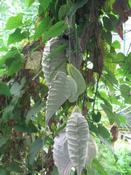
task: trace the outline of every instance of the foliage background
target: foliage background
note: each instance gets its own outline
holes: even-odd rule
[[[125,22],[130,14],[129,8],[131,4],[130,0],[121,2],[113,0],[107,1],[103,0],[99,1],[89,1],[85,0],[77,1],[69,1],[61,0],[55,1],[51,0],[47,1],[22,0],[13,1],[1,1],[0,4],[0,57],[0,148],[0,172],[2,175],[11,174],[15,175],[20,174],[44,174],[53,175],[58,174],[56,169],[53,163],[52,154],[53,138],[65,127],[67,119],[75,105],[68,102],[65,102],[55,116],[53,116],[48,127],[45,122],[45,108],[48,89],[45,82],[44,76],[41,70],[40,63],[42,57],[38,58],[38,52],[42,53],[45,43],[51,38],[57,36],[69,36],[71,40],[77,41],[82,38],[82,50],[83,60],[80,69],[85,79],[87,85],[87,89],[85,93],[79,97],[77,103],[88,121],[91,133],[96,137],[100,152],[97,157],[90,166],[86,168],[84,174],[116,174],[129,175],[131,171],[128,152],[122,152],[125,162],[121,163],[119,159],[121,153],[115,154],[110,147],[112,136],[108,128],[115,123],[119,129],[125,127],[128,129],[124,113],[121,113],[121,110],[129,107],[131,102],[130,90],[131,82],[130,84],[131,73],[130,69],[131,61],[131,53],[125,54],[117,52],[120,47],[119,41],[112,41],[112,32],[117,32],[122,38],[123,36],[121,25]],[[67,16],[75,21],[72,25],[71,30],[67,23]],[[37,55],[32,62],[30,59],[37,50]],[[90,69],[89,65],[93,63],[96,69]],[[113,173],[108,165],[112,166]],[[112,5],[116,3],[116,8]],[[124,11],[129,11],[126,15]],[[106,158],[112,156],[109,160]],[[116,166],[113,165],[116,160]],[[123,6],[124,10],[120,11]]]

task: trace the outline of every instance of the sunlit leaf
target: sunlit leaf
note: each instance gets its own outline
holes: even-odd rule
[[[23,15],[24,14],[20,13],[15,16],[10,17],[7,22],[6,25],[6,29],[10,29],[9,30],[17,28],[23,25],[22,21],[23,19]]]

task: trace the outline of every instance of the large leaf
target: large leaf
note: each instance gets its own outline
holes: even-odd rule
[[[6,29],[10,29],[9,30],[20,27],[20,25],[21,27],[23,23],[22,22],[23,18],[23,14],[21,13],[20,13],[15,16],[10,17],[7,22],[6,25]]]
[[[65,132],[60,133],[58,136],[56,136],[54,140],[53,153],[54,162],[58,169],[60,175],[70,175],[70,173],[72,166],[69,156],[68,151],[67,141]]]
[[[86,157],[88,149],[87,150],[89,135],[88,125],[86,120],[82,114],[77,112],[73,112],[70,117],[67,123],[66,129],[66,133],[68,146],[69,155],[72,165],[76,168],[77,172],[77,175],[81,175],[81,173],[86,163]]]
[[[64,39],[54,38],[50,40],[49,40],[45,46],[43,54],[42,65],[42,70],[43,70],[46,81],[47,84],[49,85],[52,80],[55,76],[57,72],[57,71],[61,71],[66,72],[66,60],[65,51],[65,47],[61,47],[61,45],[65,44],[66,42]]]
[[[67,76],[68,85],[69,85],[71,91],[71,95],[68,100],[70,101],[68,102],[75,102],[76,101],[78,97],[77,90],[78,89],[77,85],[75,81],[71,76]]]
[[[67,71],[70,76],[74,79],[77,85],[77,94],[78,96],[82,94],[85,90],[86,88],[86,84],[84,79],[81,73],[76,67],[71,64],[68,64],[67,67]]]
[[[55,114],[55,113],[64,102],[70,97],[71,93],[70,88],[68,88],[69,84],[68,86],[67,75],[63,72],[59,71],[59,73],[58,71],[55,77],[52,81],[50,86],[49,89],[46,105],[46,118],[47,122],[49,121],[53,114]]]

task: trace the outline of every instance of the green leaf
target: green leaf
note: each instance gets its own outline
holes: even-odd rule
[[[28,7],[29,7],[36,1],[34,0],[25,0],[25,2],[27,6]]]
[[[13,31],[13,33],[9,35],[8,42],[8,44],[10,44],[14,43],[19,42],[28,37],[27,32],[21,32],[21,29],[17,28],[15,31],[14,33]]]
[[[109,138],[110,140],[110,134],[108,130],[101,124],[99,124],[98,127],[98,134],[103,137],[103,138],[108,140]]]
[[[112,42],[112,35],[110,31],[102,31],[103,33],[102,32],[102,37],[105,41],[106,38],[107,43],[111,44]]]
[[[123,53],[119,53],[113,57],[113,61],[117,63],[120,63],[126,59],[125,55]]]
[[[112,110],[108,105],[102,104],[101,105],[102,107],[105,112],[106,113],[109,120],[110,124],[113,124],[115,121],[115,116]]]
[[[38,26],[35,31],[34,38],[35,40],[39,39],[42,35],[42,33],[43,35],[45,31],[47,31],[50,25],[50,19],[51,18],[47,17],[43,19]]]
[[[10,76],[14,74],[15,73],[16,73],[22,68],[24,61],[23,57],[17,48],[14,47],[10,49],[5,55],[0,58],[0,66],[3,66],[2,69],[5,65],[7,75]]]
[[[97,123],[100,122],[101,118],[101,113],[99,112],[96,113],[98,114],[94,113],[93,112],[92,117],[93,121]]]
[[[33,164],[35,160],[36,156],[41,149],[42,149],[44,144],[44,140],[41,138],[39,138],[35,140],[35,142],[31,145],[29,155],[29,164],[32,165],[33,165]]]
[[[66,42],[65,44],[60,43],[62,44],[57,45],[54,49],[53,47],[53,50],[51,50],[48,56],[48,58],[53,59],[55,58],[53,57],[59,57],[60,55],[60,54],[64,53],[67,46]],[[65,58],[65,60],[66,60],[66,59]]]
[[[39,2],[41,6],[44,10],[45,12],[47,10],[49,6],[52,1],[53,0],[39,0]]]
[[[110,10],[108,11],[112,10],[112,7],[115,1],[116,0],[109,0],[105,2],[105,5],[106,9]]]
[[[62,34],[67,28],[67,24],[65,24],[65,21],[60,21],[58,22],[52,26],[50,27],[48,31],[44,33],[43,37],[43,41],[45,42],[49,40],[50,38],[58,36]]]
[[[70,76],[74,79],[77,85],[77,94],[78,96],[82,94],[82,92],[83,94],[86,89],[86,84],[83,76],[79,70],[80,69],[77,69],[74,65],[70,64],[68,64],[67,67],[67,71]]]
[[[6,25],[6,29],[10,29],[9,30],[17,28],[23,25],[22,21],[23,19],[23,15],[24,14],[20,13],[15,16],[10,17],[7,22]]]
[[[103,17],[103,19],[104,27],[105,27],[107,31],[112,31],[113,29],[113,25],[111,19],[108,17]]]
[[[0,82],[0,93],[1,95],[10,96],[11,95],[10,90],[6,83],[2,82]]]
[[[68,16],[73,16],[79,8],[83,7],[88,1],[89,0],[76,0],[78,1],[74,4],[72,6],[70,9],[69,14],[68,12]]]
[[[104,75],[104,78],[106,82],[109,81],[111,87],[112,86],[113,88],[113,85],[117,85],[118,83],[117,78],[116,80],[115,74],[108,70],[107,71],[108,73]]]
[[[116,40],[116,42],[115,40],[112,44],[112,47],[116,49],[120,49],[121,47],[121,46],[120,42]]]
[[[68,12],[70,7],[69,4],[65,4],[61,6],[58,13],[59,20],[61,20],[65,18],[67,14],[67,12]]]
[[[125,100],[125,102],[131,104],[131,89],[128,85],[124,84],[123,83],[120,87],[121,93]]]

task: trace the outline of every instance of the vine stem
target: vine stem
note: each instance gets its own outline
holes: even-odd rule
[[[94,99],[93,106],[93,110],[92,111],[94,112],[96,100],[97,95],[99,86],[100,74],[97,79],[96,86],[95,94]]]

